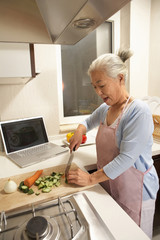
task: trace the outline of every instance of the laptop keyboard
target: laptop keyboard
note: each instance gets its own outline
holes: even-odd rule
[[[48,151],[50,148],[51,150],[51,146],[48,144],[44,144],[46,145],[43,145],[35,147],[28,149],[26,149],[21,152],[17,153],[18,156],[23,157],[31,156],[36,154],[37,152],[37,154]]]
[[[68,150],[64,148],[59,146],[52,143],[48,143],[43,145],[38,146],[28,149],[24,149],[23,151],[10,154],[8,157],[14,161],[17,164],[21,167],[25,167],[39,162],[56,156],[57,155],[63,152],[69,151]]]

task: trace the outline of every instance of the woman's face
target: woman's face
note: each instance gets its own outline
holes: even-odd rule
[[[91,82],[96,92],[103,100],[106,104],[112,106],[120,101],[123,96],[122,95],[122,83],[124,87],[124,78],[122,74],[118,75],[116,79],[109,77],[103,72],[101,71],[95,71],[91,73]]]

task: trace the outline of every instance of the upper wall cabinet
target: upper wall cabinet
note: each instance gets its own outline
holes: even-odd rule
[[[0,43],[0,84],[23,84],[27,82],[36,76],[35,70],[34,53],[34,48],[33,44],[21,43]]]

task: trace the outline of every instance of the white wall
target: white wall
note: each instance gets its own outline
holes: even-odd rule
[[[36,78],[29,82],[25,85],[0,85],[0,116],[1,120],[5,120],[21,118],[35,116],[43,115],[46,124],[47,130],[49,135],[51,135],[59,133],[58,104],[57,79],[56,56],[56,45],[35,45],[35,49],[36,69],[40,73]]]
[[[120,47],[129,47],[133,50],[134,54],[131,58],[129,62],[128,67],[130,71],[129,78],[129,82],[127,88],[132,96],[137,98],[141,98],[145,96],[156,96],[160,97],[159,85],[160,81],[159,80],[160,70],[159,66],[160,58],[160,29],[159,25],[160,21],[160,0],[133,0],[125,6],[121,11],[121,37]]]
[[[148,79],[149,59],[149,47],[150,25],[150,14],[151,0],[133,0],[132,2],[131,0],[130,17],[130,48],[133,50],[134,54],[131,59],[130,62],[130,94],[135,97],[138,98],[148,95],[148,85],[149,77]]]
[[[126,48],[130,48],[130,3],[128,3],[121,9],[120,14],[120,47],[125,49]],[[130,58],[126,63],[126,65],[128,69],[128,78],[125,84],[126,86],[127,91],[130,92]]]
[[[149,71],[149,80],[148,95],[152,96],[156,96],[160,97],[160,25],[159,27],[160,21],[160,0],[152,0],[151,13],[151,19],[150,38],[150,53],[149,60],[150,58]]]

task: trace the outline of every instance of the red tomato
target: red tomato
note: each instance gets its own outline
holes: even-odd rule
[[[84,144],[86,142],[87,138],[88,137],[84,134],[83,136],[82,134],[82,140],[81,144]]]

